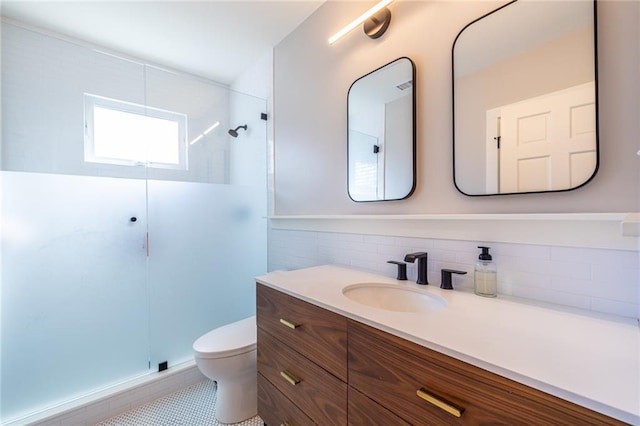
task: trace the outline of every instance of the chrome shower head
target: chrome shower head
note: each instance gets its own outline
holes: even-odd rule
[[[248,125],[241,125],[233,129],[231,129],[228,131],[229,135],[230,135],[235,138],[238,136],[238,132],[237,131],[242,128],[243,129],[246,131],[248,127],[246,126]]]

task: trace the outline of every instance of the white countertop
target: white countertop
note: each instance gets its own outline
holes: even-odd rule
[[[483,298],[467,292],[438,289],[439,284],[426,286],[347,268],[328,265],[292,271],[273,272],[257,278],[258,282],[332,311],[511,379],[629,423],[640,425],[640,330],[637,319],[616,317],[552,305],[535,304],[502,297],[494,298]],[[345,285],[370,282],[396,284],[440,295],[447,301],[448,306],[440,310],[424,313],[395,312],[371,307],[353,301],[341,294]]]

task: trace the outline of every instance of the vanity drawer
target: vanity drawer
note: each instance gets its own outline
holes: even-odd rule
[[[377,403],[362,394],[349,385],[348,394],[348,424],[351,426],[376,425],[410,426],[410,424],[405,421]]]
[[[265,330],[339,378],[343,381],[347,381],[347,341],[346,318],[332,312],[263,285],[257,283],[257,322],[259,327]]]
[[[623,424],[613,419],[534,389],[373,328],[353,321],[349,321],[349,384],[373,400],[390,409],[410,423],[437,425],[466,424],[588,425],[599,424]],[[453,414],[458,408],[461,412],[460,417]]]
[[[258,371],[279,391],[317,424],[326,425],[345,425],[347,418],[347,385],[343,382],[325,370],[282,343],[262,329],[258,329],[258,346],[257,353]]]
[[[258,411],[264,423],[267,425],[281,426],[279,425],[298,426],[309,425],[313,424],[310,418],[306,415],[280,392],[262,375],[258,374],[257,380],[258,388]]]

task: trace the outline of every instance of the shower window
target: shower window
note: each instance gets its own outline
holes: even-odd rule
[[[187,115],[89,94],[85,94],[85,150],[84,157],[86,162],[133,166],[146,165],[150,167],[187,170],[186,127]]]

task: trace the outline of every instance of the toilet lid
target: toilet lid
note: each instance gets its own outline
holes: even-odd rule
[[[254,316],[242,320],[216,328],[197,339],[193,345],[193,349],[197,356],[201,358],[219,358],[232,356],[251,351],[256,349],[256,317]]]

